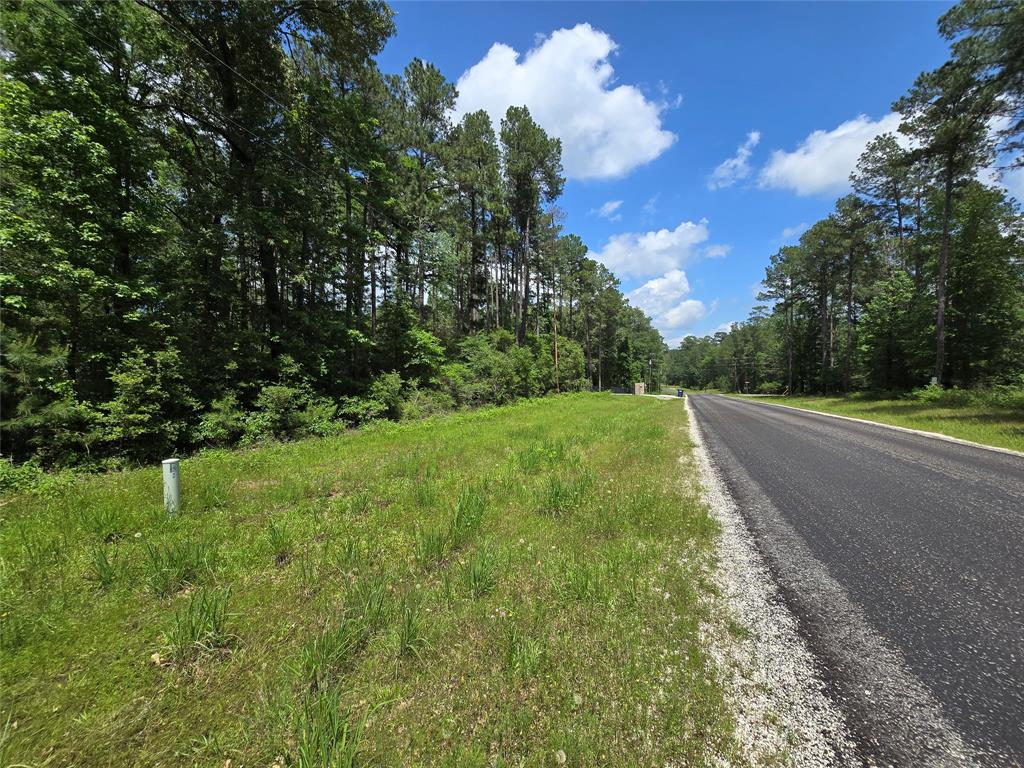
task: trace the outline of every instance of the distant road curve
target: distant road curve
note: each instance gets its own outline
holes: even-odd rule
[[[711,460],[721,474],[819,664],[832,695],[846,713],[866,761],[902,765],[947,765],[1024,766],[1024,457],[809,412],[713,395],[690,395],[690,404]]]

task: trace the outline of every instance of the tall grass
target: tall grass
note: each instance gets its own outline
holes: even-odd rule
[[[187,663],[202,654],[227,647],[231,639],[227,632],[228,610],[230,590],[202,590],[189,596],[187,604],[176,611],[172,622],[166,634],[172,657],[177,663]]]
[[[335,686],[325,690],[309,693],[303,699],[297,732],[295,762],[296,768],[354,768],[359,752],[366,719],[354,717],[351,711],[343,708],[341,690]]]
[[[206,541],[187,539],[146,545],[147,558],[145,562],[146,572],[146,579],[153,592],[162,597],[166,597],[182,590],[185,586],[202,584],[215,570],[218,552],[216,547]]]

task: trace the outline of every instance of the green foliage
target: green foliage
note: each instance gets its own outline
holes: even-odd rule
[[[224,396],[213,400],[208,411],[201,415],[196,432],[197,441],[210,446],[228,446],[237,442],[244,434],[246,426],[244,413],[241,409],[236,397],[232,392]]]
[[[147,460],[161,459],[173,454],[175,447],[181,444],[186,434],[185,422],[197,405],[186,384],[180,356],[176,349],[170,348],[152,353],[136,349],[124,357],[110,375],[115,390],[113,398],[100,406],[104,441],[112,445],[115,454],[127,458]]]
[[[449,529],[445,527],[417,527],[414,537],[414,553],[415,559],[420,568],[427,570],[442,560],[448,554],[451,544]]]
[[[547,135],[524,107],[509,108],[498,135],[484,111],[450,124],[456,91],[435,66],[416,60],[397,76],[378,73],[374,58],[394,29],[389,8],[375,1],[344,6],[268,4],[245,7],[226,21],[196,5],[87,0],[67,6],[46,1],[5,6],[5,79],[0,85],[0,157],[5,169],[0,200],[4,326],[1,342],[4,454],[20,463],[34,456],[43,466],[99,467],[155,460],[196,448],[330,435],[378,419],[419,418],[458,408],[624,383],[649,370],[647,359],[660,356],[661,339],[640,311],[628,305],[611,273],[590,258],[580,237],[562,233],[551,207],[564,188],[560,141]],[[514,269],[493,270],[488,263],[522,264],[537,278],[522,285]],[[229,49],[212,58],[204,41],[223,40]]]

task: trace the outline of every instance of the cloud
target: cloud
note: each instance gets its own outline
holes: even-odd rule
[[[617,220],[621,219],[621,216],[615,216],[613,219],[612,216],[623,204],[623,200],[612,200],[606,202],[596,209],[593,209],[589,212],[604,218],[611,218],[613,220]]]
[[[642,208],[645,213],[652,216],[657,212],[657,203],[660,193],[657,193],[646,201]]]
[[[664,335],[670,335],[686,329],[709,315],[714,308],[715,304],[710,308],[705,305],[703,301],[685,298],[691,290],[685,273],[679,269],[672,269],[662,276],[650,280],[628,294],[629,300],[651,317],[654,325]]]
[[[496,42],[481,61],[466,70],[458,80],[457,119],[469,112],[485,109],[497,127],[509,106],[525,104],[538,124],[563,142],[563,165],[568,176],[577,179],[615,178],[660,156],[677,138],[662,127],[661,114],[669,105],[647,99],[635,85],[614,85],[614,70],[608,58],[618,47],[609,35],[582,22],[571,29],[560,29],[541,39],[523,56],[510,46]]]
[[[690,287],[684,271],[677,269],[668,272],[661,277],[650,280],[630,293],[628,297],[633,304],[639,307],[652,316],[661,315],[668,311],[677,301],[690,292]]]
[[[781,233],[780,238],[781,242],[785,243],[790,242],[801,235],[805,231],[807,230],[808,226],[805,222],[802,222],[794,226],[784,228]]]
[[[736,321],[727,321],[719,325],[714,329],[713,333],[724,332],[730,332],[733,326],[737,324]]]
[[[857,159],[871,140],[884,133],[896,133],[901,120],[900,114],[890,113],[874,122],[864,114],[843,123],[831,131],[817,130],[805,138],[793,152],[775,150],[759,175],[759,187],[791,190],[802,196],[827,193],[838,194],[849,189],[849,176],[856,166]]]
[[[696,248],[709,238],[708,221],[703,219],[699,222],[683,221],[674,230],[664,229],[639,233],[623,233],[612,236],[602,249],[593,253],[593,257],[619,276],[644,277],[677,269],[696,255]]]
[[[748,177],[751,170],[749,159],[754,148],[760,142],[760,131],[751,131],[744,142],[737,149],[736,154],[719,164],[714,170],[708,180],[707,185],[710,190],[725,188],[731,186],[737,181]]]
[[[706,247],[703,252],[705,257],[710,258],[719,258],[724,257],[732,251],[732,246],[727,244],[713,244]]]

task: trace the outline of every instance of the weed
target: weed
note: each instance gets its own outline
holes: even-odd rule
[[[531,677],[537,673],[543,665],[546,658],[546,645],[542,639],[527,634],[514,622],[510,622],[505,628],[503,640],[504,644],[503,653],[507,670],[515,676],[526,678]]]
[[[301,582],[304,590],[310,592],[317,583],[318,563],[314,554],[307,547],[303,549],[298,558]]]
[[[353,657],[368,639],[367,626],[355,616],[345,616],[338,626],[325,628],[302,648],[300,657],[301,671],[311,690],[316,690],[322,687],[337,673],[347,667]]]
[[[475,599],[490,593],[495,588],[497,581],[497,566],[495,556],[486,548],[481,546],[469,559],[464,568],[464,581],[471,596]]]
[[[228,615],[227,608],[231,590],[202,590],[190,596],[187,605],[177,610],[173,621],[167,633],[167,639],[171,649],[172,657],[179,663],[186,663],[203,653],[227,646],[230,639],[226,632]]]
[[[364,547],[360,541],[353,538],[348,538],[345,542],[341,549],[335,554],[333,559],[335,567],[343,574],[348,574],[359,569],[365,559],[365,551]]]
[[[426,641],[423,635],[423,614],[419,595],[411,593],[404,598],[397,630],[396,640],[397,648],[397,656],[404,657],[412,655],[419,657],[422,648],[426,646]]]
[[[122,536],[118,523],[119,515],[114,507],[104,505],[99,507],[86,507],[80,514],[82,527],[101,541],[110,542]]]
[[[22,546],[23,560],[28,570],[37,570],[51,564],[60,564],[66,556],[66,539],[55,535],[48,535],[35,531],[29,533],[26,526],[20,526],[18,531]]]
[[[217,550],[206,542],[186,540],[161,544],[147,544],[147,580],[150,587],[157,595],[164,597],[176,593],[187,585],[195,585],[200,583],[212,574],[217,556]]]
[[[357,493],[350,498],[349,503],[349,513],[356,517],[363,517],[370,511],[373,499],[369,492],[364,490]]]
[[[365,717],[353,722],[351,712],[342,710],[340,689],[331,688],[327,690],[307,694],[303,701],[296,741],[296,768],[352,768],[356,763],[365,724]]]
[[[416,561],[422,569],[426,570],[443,559],[447,555],[450,546],[449,531],[443,528],[417,528],[415,536],[414,553]]]
[[[600,563],[589,563],[573,558],[564,563],[554,585],[556,594],[564,601],[574,600],[584,602],[602,602],[607,596],[607,586],[605,570]]]
[[[268,523],[267,536],[272,555],[276,564],[280,566],[288,563],[291,559],[293,555],[294,541],[289,531],[283,526],[272,520]]]
[[[428,479],[415,483],[413,494],[416,503],[420,508],[427,509],[431,508],[436,502],[438,495],[437,482]]]
[[[580,473],[575,475],[565,476],[561,474],[552,475],[541,489],[538,507],[541,512],[555,517],[559,517],[571,514],[577,511],[582,507],[593,484],[593,477],[588,473]]]
[[[372,577],[361,580],[354,585],[346,603],[346,611],[356,617],[372,632],[379,628],[383,623],[385,619],[387,584],[383,576],[378,574]]]
[[[120,574],[122,566],[115,550],[113,554],[109,553],[106,547],[97,545],[92,548],[90,559],[90,577],[97,582],[101,589],[106,590],[113,586]]]
[[[452,542],[458,545],[478,529],[482,521],[486,506],[485,498],[480,488],[474,485],[467,485],[461,489],[450,528],[450,535]]]

